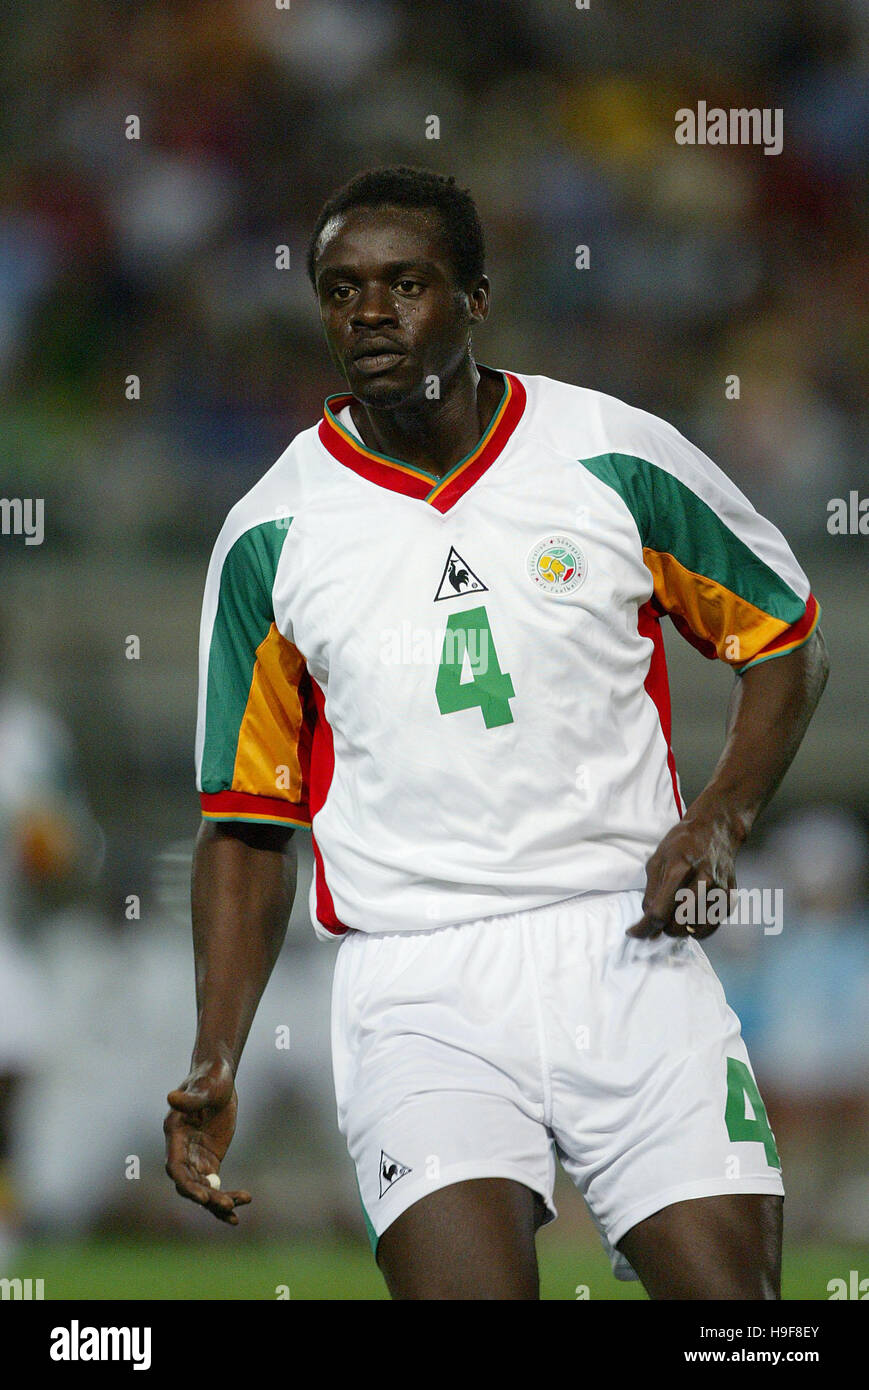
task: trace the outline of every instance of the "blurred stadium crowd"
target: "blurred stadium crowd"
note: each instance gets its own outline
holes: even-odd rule
[[[744,1028],[789,1167],[793,1229],[869,1233],[856,1193],[866,1173],[868,946],[865,750],[865,538],[827,533],[827,500],[868,484],[858,465],[866,421],[865,209],[857,198],[867,153],[869,10],[857,0],[593,1],[588,13],[554,0],[296,0],[285,10],[266,0],[79,0],[34,11],[24,0],[7,0],[0,23],[4,99],[0,116],[0,369],[4,496],[45,498],[46,540],[40,548],[0,536],[4,700],[0,717],[0,1114],[13,1180],[5,1229],[82,1230],[99,1221],[199,1223],[167,1192],[158,1154],[164,1094],[183,1074],[194,1022],[186,874],[197,816],[192,767],[198,613],[207,555],[226,512],[340,385],[327,359],[303,262],[310,228],[325,196],[359,168],[402,161],[453,173],[477,198],[487,235],[494,313],[476,345],[481,361],[597,387],[666,417],[707,451],[788,535],[843,643],[843,697],[804,777],[746,871],[787,892],[783,934],[733,933],[709,945]],[[292,930],[249,1046],[238,1153],[260,1168],[263,1220],[358,1229],[352,1171],[335,1129],[328,1075],[328,950],[312,942],[301,889]],[[783,108],[784,150],[676,145],[673,113],[696,104]],[[681,771],[696,792],[720,745],[722,707],[679,691],[678,674],[702,664],[695,654],[674,675],[674,705],[694,730]],[[141,659],[125,659],[128,634],[141,637]],[[275,1028],[290,1026],[291,1048],[275,1048]],[[590,247],[590,269],[576,269],[576,246]],[[724,395],[730,374],[740,376],[739,399]],[[129,1179],[129,1157],[141,1157],[141,1179]],[[426,139],[428,117],[439,118],[439,139]]]
[[[845,490],[867,419],[860,385],[861,295],[866,266],[855,187],[867,150],[866,7],[822,0],[726,0],[715,5],[609,3],[595,16],[544,0],[404,3],[295,0],[289,12],[264,2],[79,3],[28,20],[26,3],[5,6],[5,37],[4,186],[0,224],[0,356],[21,483],[50,485],[55,542],[100,548],[118,534],[175,556],[181,540],[204,551],[228,504],[312,417],[333,384],[302,263],[310,227],[326,194],[360,166],[402,160],[456,171],[483,207],[495,294],[488,354],[515,367],[594,385],[663,413],[703,445],[726,440],[727,467],[761,506],[772,503],[796,540],[812,531],[813,502]],[[784,151],[769,158],[753,147],[685,147],[673,141],[674,111],[700,98],[717,106],[781,106],[786,113]],[[722,388],[727,372],[752,382],[752,409],[730,411]],[[576,271],[574,247],[591,246],[591,272]],[[125,376],[141,377],[141,402],[124,399]],[[275,271],[275,246],[290,247],[291,269]],[[141,139],[124,138],[129,114],[141,119]],[[438,141],[424,138],[429,113],[441,120]]]

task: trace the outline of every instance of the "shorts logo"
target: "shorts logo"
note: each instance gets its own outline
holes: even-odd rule
[[[405,1166],[382,1150],[380,1158],[380,1197],[404,1176],[413,1170],[409,1167]]]
[[[575,541],[562,535],[550,535],[537,542],[528,553],[526,564],[528,576],[538,589],[552,597],[560,598],[571,594],[583,584],[587,573],[587,561]]]

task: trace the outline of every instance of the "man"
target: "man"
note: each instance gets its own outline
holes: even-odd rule
[[[685,920],[697,887],[732,889],[735,854],[793,758],[827,677],[816,602],[786,543],[710,461],[665,422],[595,391],[476,365],[470,335],[489,313],[482,234],[472,199],[443,177],[401,167],[362,174],[327,202],[314,230],[309,263],[329,350],[348,387],[231,512],[214,548],[202,614],[197,769],[203,816],[192,872],[198,1027],[189,1076],[169,1097],[167,1170],[179,1192],[233,1225],[250,1194],[212,1186],[235,1128],[235,1072],[255,1010],[282,941],[294,890],[293,830],[311,824],[316,868],[310,907],[318,935],[340,937],[332,1000],[333,1059],[340,1125],[354,1160],[371,1241],[393,1298],[538,1298],[535,1230],[551,1217],[555,1155],[585,1196],[619,1276],[640,1278],[652,1298],[778,1298],[782,1189],[778,1155],[735,1018],[696,938],[715,928]],[[726,746],[706,789],[685,809],[669,744],[669,701],[660,626],[664,613],[704,652],[736,670]]]

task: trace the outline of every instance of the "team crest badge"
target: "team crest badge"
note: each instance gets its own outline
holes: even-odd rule
[[[562,535],[550,535],[537,542],[530,551],[527,558],[527,572],[531,580],[537,588],[551,597],[560,598],[575,592],[584,582],[587,572],[587,563],[584,555],[575,541]]]
[[[404,1165],[387,1154],[382,1149],[380,1160],[380,1197],[402,1178],[413,1170],[409,1167]]]

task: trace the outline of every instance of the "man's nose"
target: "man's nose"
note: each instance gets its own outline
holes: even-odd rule
[[[394,320],[394,310],[387,286],[375,284],[370,284],[362,286],[356,300],[353,317],[354,321],[368,325],[385,321]]]

